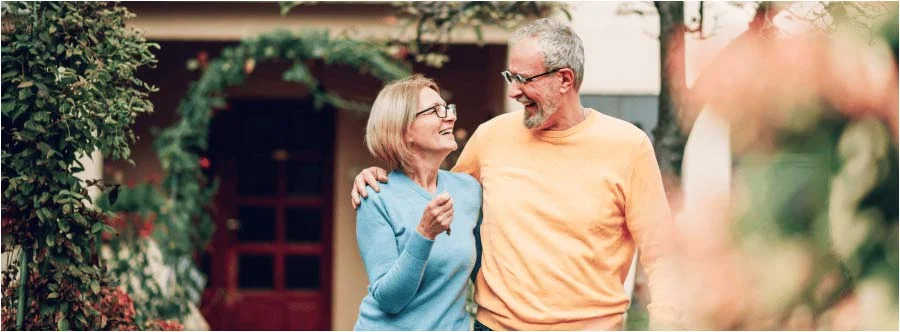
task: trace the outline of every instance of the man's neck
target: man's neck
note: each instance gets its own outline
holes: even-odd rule
[[[581,105],[580,101],[576,97],[574,101],[563,100],[559,106],[559,108],[556,113],[552,115],[555,119],[552,119],[552,124],[541,130],[557,131],[561,131],[569,129],[586,120],[588,114],[586,109]]]

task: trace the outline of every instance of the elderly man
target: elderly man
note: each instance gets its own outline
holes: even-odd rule
[[[645,133],[629,123],[583,107],[578,93],[583,79],[584,52],[581,40],[567,24],[548,19],[540,19],[516,31],[512,37],[508,69],[501,74],[509,84],[508,95],[523,105],[525,110],[500,115],[480,125],[467,143],[452,171],[469,173],[483,185],[483,219],[480,229],[482,256],[475,283],[475,301],[479,305],[475,330],[621,329],[630,300],[623,286],[637,245],[641,251],[641,261],[648,273],[652,300],[649,308],[653,324],[674,322],[666,284],[671,282],[668,241],[672,220],[651,142]],[[378,181],[386,182],[384,169],[370,167],[357,176],[351,196],[356,208],[367,184],[377,191]]]

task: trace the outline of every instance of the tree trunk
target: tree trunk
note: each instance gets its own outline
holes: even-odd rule
[[[654,5],[659,16],[660,30],[659,38],[660,44],[660,91],[658,99],[658,118],[657,125],[653,132],[654,138],[654,150],[664,177],[671,179],[677,178],[680,174],[682,155],[686,139],[679,125],[678,115],[686,89],[684,48],[685,42],[684,3],[679,1],[670,2],[666,1],[655,1]],[[666,181],[667,193],[677,184]]]

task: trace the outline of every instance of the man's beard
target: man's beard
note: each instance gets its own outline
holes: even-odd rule
[[[555,113],[557,106],[555,103],[546,102],[545,105],[534,104],[537,110],[533,114],[528,114],[528,110],[524,111],[525,115],[523,119],[523,123],[526,128],[530,129],[534,129],[542,127],[546,120]],[[532,102],[530,99],[523,99],[518,101]]]

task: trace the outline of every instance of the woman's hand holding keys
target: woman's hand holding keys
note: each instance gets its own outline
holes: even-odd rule
[[[453,201],[451,196],[445,192],[432,199],[426,207],[419,225],[416,230],[425,237],[432,240],[439,234],[445,231],[450,235],[450,227],[453,217]]]

